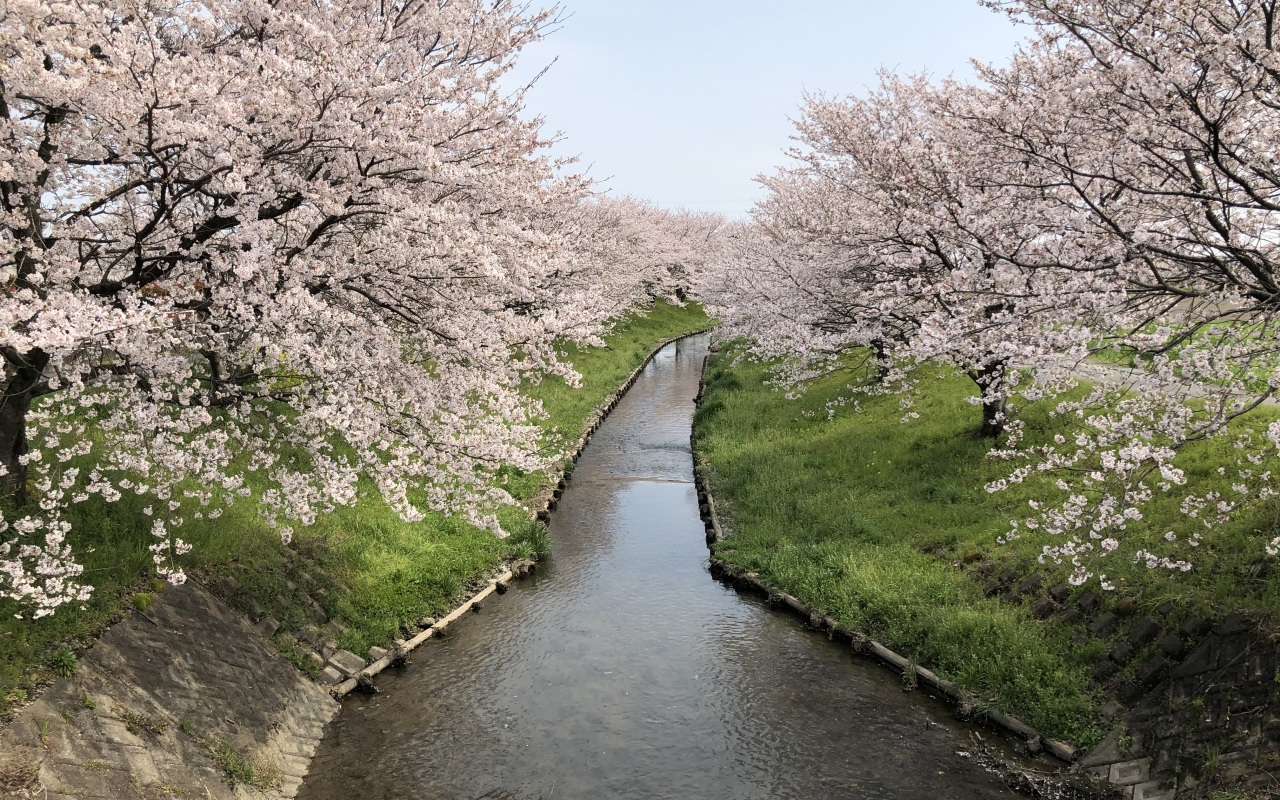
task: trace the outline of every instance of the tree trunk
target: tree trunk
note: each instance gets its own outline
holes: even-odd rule
[[[997,438],[1004,432],[1008,414],[1008,401],[1002,394],[993,400],[987,397],[989,388],[997,384],[1003,379],[1005,364],[1002,360],[991,363],[981,370],[968,372],[969,377],[976,383],[983,394],[982,407],[982,423],[980,434],[983,438]]]
[[[49,360],[47,354],[38,349],[24,354],[5,349],[5,379],[3,393],[0,397],[0,463],[7,472],[0,477],[0,497],[23,505],[27,499],[27,468],[19,459],[28,452],[26,422],[32,402],[41,393],[44,383],[43,371]]]
[[[1003,398],[993,401],[984,401],[982,405],[983,411],[983,417],[980,435],[984,438],[998,438],[1004,431],[1008,412],[1007,401]]]
[[[886,344],[883,340],[877,339],[871,342],[871,348],[876,364],[876,371],[877,383],[882,384],[886,381],[891,370],[891,366],[888,355],[888,348]]]

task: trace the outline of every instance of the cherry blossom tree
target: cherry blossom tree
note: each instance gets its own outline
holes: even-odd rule
[[[533,470],[543,465],[530,418],[539,411],[517,393],[521,377],[540,372],[574,375],[554,357],[558,337],[591,337],[621,301],[559,280],[569,254],[554,219],[583,201],[586,182],[557,176],[534,121],[519,118],[522,96],[498,85],[523,47],[543,35],[558,13],[504,0],[393,3],[205,1],[11,0],[0,14],[0,240],[4,241],[0,306],[4,390],[0,400],[0,462],[7,496],[0,527],[0,592],[43,615],[89,594],[68,542],[64,508],[96,495],[110,502],[132,492],[149,500],[159,573],[180,583],[183,519],[217,516],[228,501],[250,495],[244,476],[257,472],[268,488],[253,499],[287,542],[294,526],[354,499],[362,475],[408,520],[425,507],[444,510],[498,530],[493,508],[508,499],[490,478],[502,463]]]
[[[1079,554],[1116,550],[1151,498],[1180,490],[1188,525],[1168,533],[1165,551],[1135,553],[1150,565],[1190,570],[1183,543],[1196,547],[1207,530],[1276,496],[1273,472],[1280,426],[1236,437],[1228,425],[1273,398],[1280,383],[1275,321],[1277,290],[1275,133],[1280,122],[1276,97],[1275,4],[1268,2],[1154,2],[1031,0],[993,3],[1036,25],[1037,39],[1004,70],[985,70],[984,79],[1004,100],[972,118],[995,148],[1035,163],[1043,185],[1053,185],[1061,213],[1087,212],[1080,234],[1094,255],[1061,265],[1112,283],[1125,296],[1113,314],[1112,342],[1137,352],[1138,370],[1093,374],[1094,394],[1058,408],[1065,418],[1087,420],[1067,437],[1075,446],[1045,448],[1012,478],[1017,481],[1038,470],[1070,475],[1062,502],[1045,504],[1027,522],[1065,537],[1065,545],[1047,549],[1047,555],[1075,562],[1077,581],[1089,576]],[[1186,493],[1179,455],[1188,443],[1221,436],[1235,436],[1239,457],[1221,470],[1231,489]]]
[[[565,244],[566,260],[555,276],[558,286],[593,297],[601,308],[615,308],[618,314],[632,309],[640,299],[663,298],[681,303],[718,251],[718,237],[726,222],[717,214],[668,210],[637,198],[602,195],[586,199],[569,212],[557,210],[548,224],[555,225]],[[604,311],[592,309],[596,321],[606,321]]]
[[[797,166],[762,179],[770,191],[708,291],[733,332],[753,339],[756,353],[784,361],[780,379],[790,386],[847,364],[853,347],[872,354],[881,369],[876,391],[909,391],[916,366],[941,363],[965,371],[981,388],[985,433],[999,433],[1014,394],[1030,401],[1054,397],[1088,379],[1094,387],[1082,397],[1055,401],[1056,432],[1049,443],[1018,449],[1018,430],[994,453],[1016,464],[993,491],[1047,472],[1060,495],[1044,497],[1010,535],[1029,528],[1060,537],[1044,557],[1073,563],[1077,583],[1095,575],[1099,557],[1120,552],[1157,568],[1191,569],[1187,555],[1215,525],[1273,500],[1280,425],[1238,434],[1231,424],[1274,397],[1280,378],[1276,337],[1276,130],[1275,4],[1266,1],[994,0],[988,3],[1033,24],[1033,37],[1006,68],[979,67],[980,86],[891,78],[865,97],[807,100],[792,157]],[[1221,469],[1229,490],[1186,491],[1181,458],[1188,444],[1221,435],[1234,438],[1240,458]],[[1125,546],[1124,537],[1156,497],[1178,492],[1187,521],[1158,552]],[[1104,368],[1085,359],[1110,348],[1135,354],[1136,368]]]
[[[923,76],[908,80],[886,75],[880,89],[863,98],[809,98],[797,127],[799,144],[790,154],[799,166],[762,179],[771,194],[756,209],[755,219],[769,244],[748,249],[757,263],[734,270],[750,297],[725,315],[747,324],[741,329],[766,357],[783,357],[783,380],[794,383],[847,365],[850,352],[858,347],[875,356],[880,382],[862,390],[906,392],[914,385],[913,373],[921,364],[949,364],[975,381],[983,411],[981,434],[994,438],[1005,432],[1010,413],[1008,398],[1024,380],[1043,381],[1052,373],[1044,368],[1063,352],[1080,349],[1096,336],[1100,286],[1088,280],[1065,281],[1053,266],[1064,247],[1062,237],[1046,236],[1043,189],[1022,178],[1026,162],[1000,160],[969,127],[955,124],[956,109],[983,108],[988,101],[985,91],[948,82],[935,87]]]

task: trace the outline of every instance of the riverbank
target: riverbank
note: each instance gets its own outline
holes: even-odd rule
[[[326,645],[362,654],[419,628],[419,622],[444,614],[503,563],[536,557],[546,550],[545,534],[524,505],[507,509],[503,519],[515,533],[506,540],[435,513],[421,523],[405,523],[374,494],[297,532],[292,546],[284,548],[249,507],[232,510],[216,523],[191,524],[184,530],[195,547],[186,566],[205,585],[252,620],[281,654],[309,675],[320,676],[324,665],[311,653]],[[146,610],[165,585],[150,580],[146,517],[126,500],[105,509],[86,504],[74,534],[77,552],[86,553],[86,572],[98,590],[84,609],[65,608],[45,620],[15,620],[16,609],[0,603],[0,718],[6,718],[55,678],[75,671],[77,654],[103,629],[126,614]],[[548,449],[565,450],[591,421],[592,415],[661,341],[707,327],[707,318],[698,306],[677,307],[659,301],[647,313],[624,320],[606,340],[607,348],[568,348],[565,355],[583,375],[582,388],[573,389],[554,377],[526,389],[548,412],[542,423]],[[507,487],[522,503],[531,503],[552,481],[551,475],[511,475]]]
[[[554,554],[533,576],[454,625],[445,646],[431,647],[420,663],[379,678],[380,695],[355,695],[330,727],[299,797],[307,800],[500,797],[730,797],[748,800],[878,797],[920,800],[947,797],[989,800],[1009,797],[998,777],[986,773],[967,734],[940,705],[901,691],[899,680],[752,598],[742,597],[708,578],[690,447],[690,425],[707,336],[681,340],[659,353],[584,449],[548,526]]]
[[[826,409],[842,395],[844,380],[821,382],[795,402],[764,384],[764,370],[720,353],[708,363],[705,393],[694,425],[697,448],[732,535],[714,549],[717,557],[799,600],[842,626],[871,636],[960,688],[982,705],[1022,718],[1046,734],[1081,746],[1118,745],[1101,769],[1151,756],[1144,769],[1212,772],[1223,753],[1241,750],[1237,773],[1266,768],[1274,749],[1265,711],[1245,723],[1245,735],[1237,737],[1230,715],[1204,714],[1212,723],[1169,724],[1170,714],[1204,710],[1205,700],[1228,688],[1263,709],[1275,707],[1275,683],[1249,678],[1215,666],[1260,659],[1256,669],[1266,672],[1277,599],[1256,520],[1207,536],[1191,574],[1172,576],[1118,560],[1105,566],[1119,588],[1113,593],[1068,586],[1064,569],[1035,559],[1044,543],[1031,536],[1001,546],[995,541],[1040,487],[1032,484],[1006,494],[988,495],[983,488],[1003,467],[983,457],[988,444],[976,437],[976,409],[963,401],[971,387],[941,373],[925,381],[915,407],[921,418],[904,425],[898,398],[862,398],[860,411],[840,405],[830,421]],[[1209,481],[1221,453],[1206,445],[1195,457],[1191,480]],[[1157,540],[1170,526],[1177,509],[1157,508],[1146,530],[1130,534]],[[1033,436],[1045,430],[1043,410],[1025,411]],[[1213,652],[1213,666],[1197,672],[1191,654]]]

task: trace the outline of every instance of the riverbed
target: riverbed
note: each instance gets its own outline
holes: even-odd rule
[[[941,705],[916,692],[905,692],[898,678],[758,601],[740,595],[710,578],[693,475],[689,428],[708,339],[704,334],[669,345],[656,356],[584,450],[549,526],[554,555],[531,577],[450,627],[448,636],[417,650],[408,668],[379,675],[380,695],[351,697],[329,728],[299,797],[308,800],[361,798],[539,800],[567,798],[796,798],[998,798],[1015,796],[972,758],[973,742]]]

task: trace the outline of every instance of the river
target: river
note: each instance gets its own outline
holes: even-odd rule
[[[299,797],[308,800],[363,798],[537,800],[628,798],[797,798],[919,798],[923,800],[1014,797],[999,780],[963,754],[972,744],[942,706],[915,692],[904,692],[897,677],[784,615],[711,579],[693,479],[689,437],[693,403],[708,342],[705,334],[669,345],[658,354],[587,446],[549,525],[554,554],[535,574],[450,627],[448,636],[417,649],[408,668],[379,675],[380,695],[350,697],[326,735]]]

